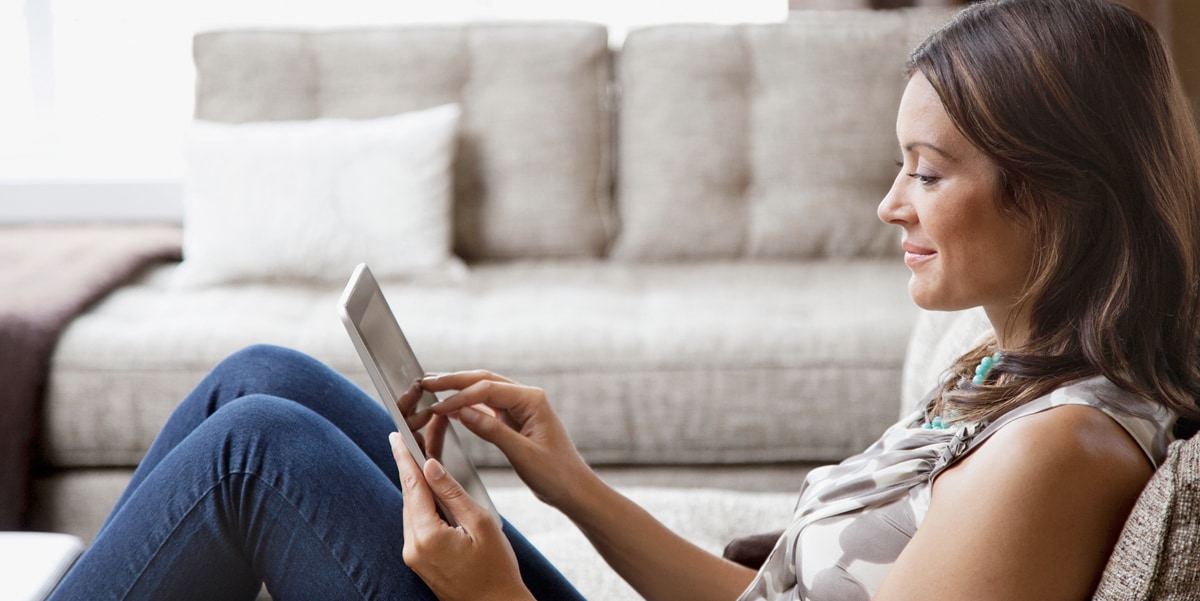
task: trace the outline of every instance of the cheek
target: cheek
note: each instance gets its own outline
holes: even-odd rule
[[[1034,245],[1028,233],[1015,227],[1008,221],[994,224],[994,229],[977,239],[976,244],[980,252],[974,256],[975,267],[988,283],[993,294],[1010,298],[1014,300],[1020,296],[1026,286],[1034,261]]]

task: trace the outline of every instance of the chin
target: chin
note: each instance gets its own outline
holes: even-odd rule
[[[910,297],[915,304],[922,309],[930,311],[957,311],[971,308],[976,305],[955,302],[945,294],[938,291],[936,286],[922,286],[915,277],[909,281],[909,289]]]

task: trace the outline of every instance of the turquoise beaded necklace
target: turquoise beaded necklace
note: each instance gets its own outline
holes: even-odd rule
[[[989,356],[984,357],[976,368],[972,380],[972,384],[977,386],[983,384],[987,379],[994,365],[999,362],[1002,356],[1001,352],[997,352]],[[930,420],[923,424],[923,429],[931,429],[942,430],[954,427],[953,422],[959,417],[959,410],[953,410],[945,416],[933,416]]]
[[[1000,360],[1002,355],[999,351],[992,355],[984,357],[976,368],[974,377],[972,383],[977,386],[983,384],[986,380],[993,366]]]

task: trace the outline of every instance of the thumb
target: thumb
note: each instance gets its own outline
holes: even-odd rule
[[[463,526],[469,531],[476,522],[477,517],[485,511],[470,497],[462,486],[448,473],[443,464],[436,459],[430,458],[425,463],[423,470],[424,475],[431,490],[458,524]]]
[[[459,422],[478,437],[496,446],[507,456],[511,456],[527,439],[520,433],[499,419],[475,407],[468,406],[458,411],[457,415]]]

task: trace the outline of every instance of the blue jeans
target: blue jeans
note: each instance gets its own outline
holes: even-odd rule
[[[402,496],[387,436],[396,426],[386,410],[354,384],[311,357],[279,347],[254,346],[234,354],[217,366],[177,408],[148,452],[93,543],[53,593],[50,600],[164,599],[253,600],[263,582],[276,600],[311,599],[330,600],[353,599],[424,600],[436,597],[403,562]],[[583,598],[529,542],[505,522],[504,530],[515,550],[525,584],[539,600]]]

